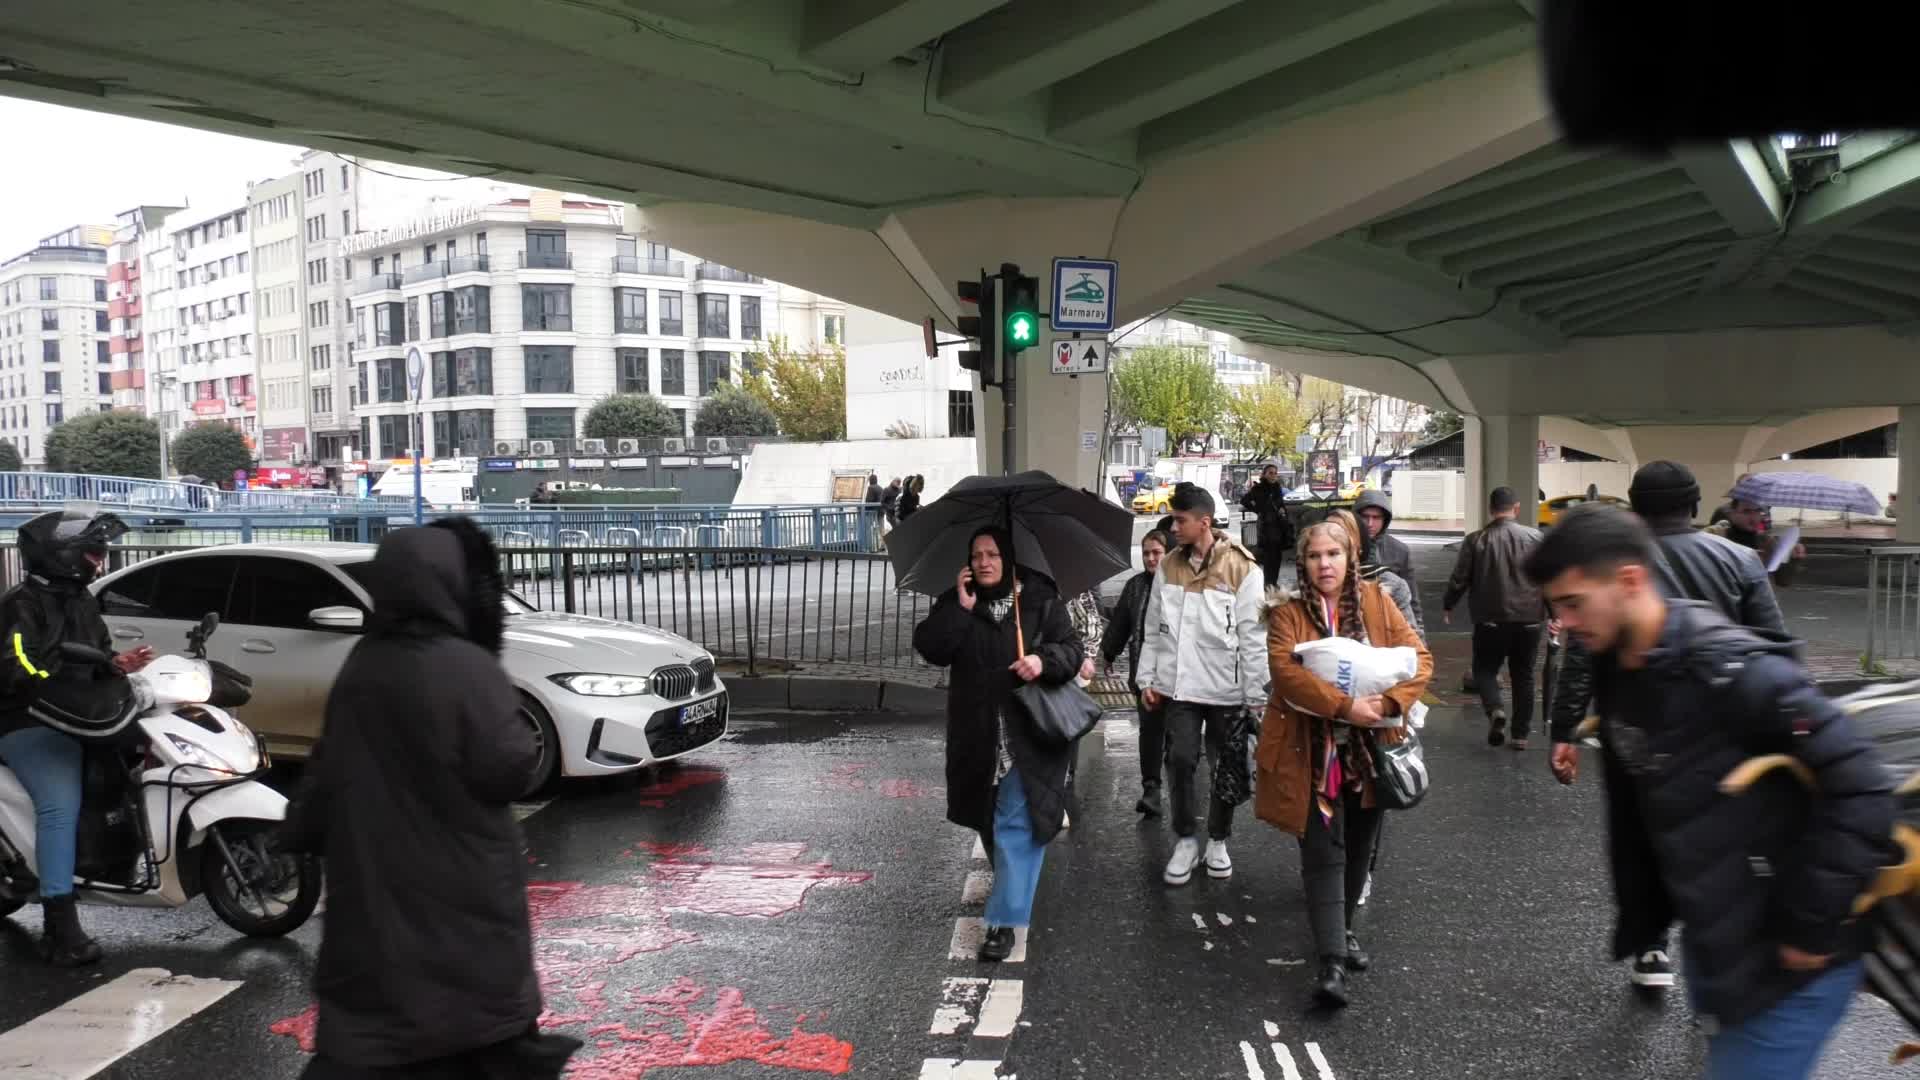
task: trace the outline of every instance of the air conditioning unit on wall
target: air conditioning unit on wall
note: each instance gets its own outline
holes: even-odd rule
[[[555,443],[551,440],[531,440],[529,444],[529,454],[537,457],[554,455],[555,451]]]
[[[616,452],[622,456],[633,456],[640,453],[640,440],[631,438],[616,439]]]
[[[681,454],[685,452],[685,440],[681,438],[668,437],[663,439],[663,452],[669,454]]]
[[[602,456],[606,454],[606,442],[602,439],[589,438],[581,440],[580,447],[580,453],[590,456]]]
[[[727,439],[723,437],[710,437],[705,440],[705,451],[709,454],[725,454],[729,452],[729,444]]]
[[[517,449],[515,445],[512,441],[500,440],[495,442],[493,448],[495,456],[510,456],[517,453]]]

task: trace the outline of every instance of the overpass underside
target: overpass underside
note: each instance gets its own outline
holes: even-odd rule
[[[1544,417],[1568,417],[1633,458],[1678,456],[1715,470],[1810,431],[1920,404],[1911,333],[1920,315],[1920,148],[1903,132],[1790,145],[1770,137],[1639,157],[1560,144],[1540,90],[1531,0],[370,0],[302,6],[207,0],[163,4],[23,0],[0,11],[0,92],[460,172],[492,174],[632,201],[636,233],[906,320],[957,318],[956,282],[1009,260],[1040,274],[1055,255],[1119,259],[1121,321],[1163,311],[1232,333],[1269,361],[1474,416],[1474,489],[1505,481],[1526,489]],[[1079,438],[1106,418],[1101,380],[1047,378],[1044,348],[1023,356],[1016,463],[1094,484],[1098,458]],[[997,468],[997,393],[983,394],[985,467]]]

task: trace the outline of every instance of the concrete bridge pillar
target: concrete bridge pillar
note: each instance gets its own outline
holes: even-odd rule
[[[1539,416],[1510,414],[1465,417],[1467,474],[1466,509],[1466,528],[1471,531],[1485,525],[1488,516],[1487,503],[1491,491],[1500,485],[1512,488],[1520,498],[1520,522],[1534,524],[1537,518]]]
[[[1899,429],[1897,467],[1896,532],[1896,542],[1903,544],[1920,544],[1920,512],[1914,511],[1914,500],[1920,497],[1920,405],[1903,405],[1898,408]]]

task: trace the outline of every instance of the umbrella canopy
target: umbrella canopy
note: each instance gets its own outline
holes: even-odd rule
[[[1840,480],[1813,473],[1774,472],[1746,474],[1740,477],[1729,494],[1733,498],[1759,506],[1840,511],[1876,516],[1882,514],[1882,505],[1869,488],[1858,482]]]
[[[1064,597],[1076,596],[1131,568],[1133,515],[1090,492],[1066,486],[1045,472],[1035,471],[1004,477],[975,476],[963,480],[939,499],[921,508],[887,536],[886,543],[899,586],[936,597],[950,587],[968,560],[970,538],[981,526],[1011,527],[1015,564],[1050,576]]]

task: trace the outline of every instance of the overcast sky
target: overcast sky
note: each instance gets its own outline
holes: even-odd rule
[[[281,177],[292,171],[298,148],[0,96],[0,127],[11,145],[30,152],[0,168],[0,261],[22,252],[44,237],[76,224],[113,224],[119,212],[141,205],[187,205],[212,212],[242,203],[247,181]]]

